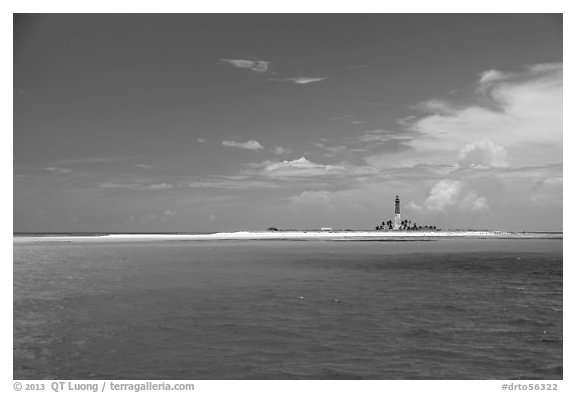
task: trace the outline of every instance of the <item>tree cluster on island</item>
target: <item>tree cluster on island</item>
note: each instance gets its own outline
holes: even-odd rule
[[[431,231],[429,230],[436,231],[441,229],[431,225],[419,226],[415,221],[414,223],[410,220],[402,220],[398,229],[398,230],[411,231],[424,231],[422,230]],[[393,230],[394,228],[392,219],[387,221],[382,223],[382,224],[375,227],[376,230]]]

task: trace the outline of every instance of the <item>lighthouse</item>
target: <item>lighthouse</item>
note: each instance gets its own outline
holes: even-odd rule
[[[395,212],[394,216],[393,229],[396,230],[400,229],[401,225],[400,203],[399,197],[397,194],[395,201]]]

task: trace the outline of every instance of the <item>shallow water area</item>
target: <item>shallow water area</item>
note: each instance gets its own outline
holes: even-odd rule
[[[115,242],[74,241],[70,242],[14,242],[14,379],[562,379],[562,239],[439,239],[389,239],[384,241],[276,240],[247,240]]]

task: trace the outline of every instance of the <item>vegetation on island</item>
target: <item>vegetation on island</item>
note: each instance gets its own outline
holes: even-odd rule
[[[436,231],[441,230],[434,225],[427,225],[421,226],[414,222],[414,223],[410,220],[401,220],[400,227],[396,230],[409,231]],[[394,230],[393,221],[391,220],[387,220],[389,221],[383,222],[375,227],[376,230]]]

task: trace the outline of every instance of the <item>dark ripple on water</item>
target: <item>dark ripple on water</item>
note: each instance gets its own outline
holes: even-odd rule
[[[478,240],[473,243],[427,242],[423,244],[395,243],[304,242],[295,247],[293,242],[182,244],[101,245],[97,244],[20,245],[14,246],[14,379],[562,379],[562,242],[535,241],[489,243]]]

